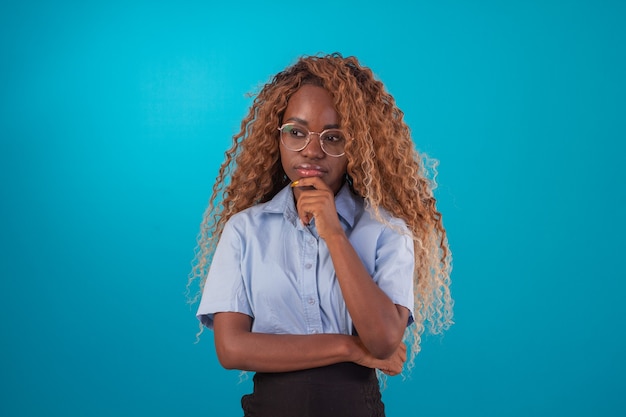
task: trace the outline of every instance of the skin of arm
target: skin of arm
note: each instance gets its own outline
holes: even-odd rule
[[[329,250],[345,302],[359,336],[366,348],[375,358],[384,359],[391,357],[401,343],[409,315],[408,309],[394,304],[372,279],[347,237],[339,221],[334,202],[334,193],[320,178],[310,177],[299,180],[296,188],[302,188],[296,194],[298,213],[303,223],[308,224],[314,217],[319,236],[324,239]]]
[[[406,359],[406,347],[402,342],[388,359],[381,360],[371,355],[357,336],[334,334],[300,335],[280,335],[251,332],[252,318],[242,313],[223,312],[214,315],[214,336],[217,355],[221,365],[225,368],[262,372],[283,372],[307,369],[343,362],[354,362],[363,366],[380,369],[388,375],[396,375],[402,371],[403,364]]]
[[[251,332],[252,318],[246,314],[227,312],[215,314],[213,324],[216,352],[221,365],[226,368],[262,372],[283,372],[307,369],[343,362],[353,362],[367,367],[379,369],[389,375],[399,375],[406,359],[406,347],[401,340],[410,314],[406,308],[395,305],[371,278],[340,225],[334,202],[334,193],[320,178],[312,177],[299,180],[299,186],[294,191],[298,213],[303,223],[308,224],[314,216],[319,235],[327,244],[345,301],[359,336],[336,334],[294,335]]]

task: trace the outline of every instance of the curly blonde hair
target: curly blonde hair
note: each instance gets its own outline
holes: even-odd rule
[[[396,217],[404,220],[414,239],[415,257],[414,281],[415,285],[414,323],[405,330],[404,340],[409,347],[409,369],[420,348],[421,336],[426,326],[433,333],[439,333],[451,325],[453,301],[450,292],[451,255],[441,214],[437,209],[433,191],[436,186],[436,162],[418,153],[414,146],[409,128],[404,121],[404,113],[397,107],[394,99],[368,67],[362,66],[355,57],[346,57],[336,53],[328,55],[303,56],[294,64],[273,77],[254,98],[253,103],[221,165],[199,232],[193,265],[187,288],[197,281],[200,291],[189,302],[194,303],[199,299],[216,246],[226,222],[235,214],[251,206],[271,200],[289,181],[281,165],[279,149],[279,127],[291,96],[305,83],[323,87],[332,95],[341,126],[355,139],[346,144],[347,168],[347,179],[353,192],[362,197],[373,214],[382,221],[379,209],[383,208]]]

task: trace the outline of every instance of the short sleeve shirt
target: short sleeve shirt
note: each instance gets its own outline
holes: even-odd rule
[[[298,216],[291,187],[287,186],[268,202],[254,206],[232,216],[225,225],[208,273],[197,315],[205,326],[212,329],[215,312],[239,312],[253,317],[252,332],[276,334],[305,334],[328,333],[353,334],[352,321],[344,300],[328,249],[323,239],[318,237],[313,219],[310,226],[303,225]],[[348,186],[344,185],[335,198],[335,204],[342,227],[371,277],[393,302],[409,309],[411,323],[413,315],[413,284],[414,262],[413,240],[403,221],[392,217],[381,211],[386,222],[380,223],[366,208],[362,198],[353,194]]]

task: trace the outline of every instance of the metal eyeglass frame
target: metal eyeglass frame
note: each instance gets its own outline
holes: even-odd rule
[[[313,134],[317,135],[320,141],[320,147],[324,153],[329,156],[336,157],[340,157],[345,155],[345,151],[338,155],[331,154],[326,151],[323,144],[322,137],[327,131],[336,130],[342,132],[347,142],[352,139],[341,129],[332,128],[330,129],[326,129],[321,132],[312,132],[300,125],[295,123],[284,123],[281,127],[277,128],[280,132],[281,142],[287,149],[295,152],[299,152],[303,150],[307,147],[311,140],[311,135]],[[298,149],[293,149],[289,147],[284,143],[283,138],[283,129],[287,126],[296,126],[307,132],[307,136],[302,147]]]

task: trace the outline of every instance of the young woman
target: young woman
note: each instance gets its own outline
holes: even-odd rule
[[[202,324],[214,330],[216,353],[224,368],[254,371],[254,392],[241,400],[245,416],[385,416],[376,371],[389,375],[401,373],[408,354],[409,366],[419,350],[420,338],[427,322],[435,333],[451,325],[452,303],[449,290],[450,254],[443,224],[433,196],[434,180],[428,178],[427,160],[416,152],[402,112],[379,80],[353,57],[334,55],[304,57],[277,75],[259,92],[221,168],[201,228],[197,255],[189,283],[199,279],[203,294],[197,314]]]

